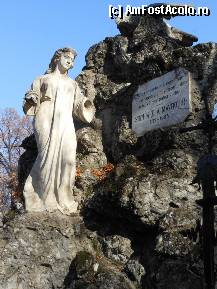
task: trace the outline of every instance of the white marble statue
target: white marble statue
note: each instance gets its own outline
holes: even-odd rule
[[[46,210],[50,212],[58,210],[65,214],[76,212],[78,205],[73,196],[73,189],[76,170],[76,144],[77,146],[73,117],[76,117],[81,120],[88,123],[93,119],[95,111],[93,103],[82,94],[77,83],[68,76],[68,70],[72,68],[77,53],[71,48],[64,48],[56,51],[45,75],[39,77],[34,80],[30,90],[25,95],[23,110],[26,114],[34,116],[33,126],[38,148],[38,155],[33,167],[26,181],[24,188],[25,207],[28,212],[36,212]]]

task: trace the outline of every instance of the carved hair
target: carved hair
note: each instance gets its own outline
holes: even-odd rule
[[[49,67],[45,73],[46,74],[52,73],[55,69],[58,62],[61,56],[61,54],[66,53],[72,53],[74,56],[75,57],[77,56],[77,52],[74,49],[67,47],[59,49],[54,53],[54,54],[49,65]]]

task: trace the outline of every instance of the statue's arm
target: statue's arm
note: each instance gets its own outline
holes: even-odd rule
[[[77,83],[75,82],[76,89],[75,90],[75,94],[73,110],[73,115],[77,118],[84,122],[89,123],[92,121],[95,115],[95,107],[92,101],[83,95]]]
[[[28,115],[35,115],[39,105],[40,99],[40,77],[39,77],[35,79],[32,84],[30,90],[27,91],[24,97],[23,108],[24,113]]]

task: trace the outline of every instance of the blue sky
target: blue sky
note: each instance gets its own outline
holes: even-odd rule
[[[1,79],[0,102],[0,109],[8,107],[15,107],[21,115],[22,113],[22,99],[26,91],[35,77],[44,73],[55,50],[65,46],[70,46],[76,49],[78,53],[74,68],[69,75],[73,78],[79,74],[85,64],[85,55],[89,47],[109,36],[113,36],[119,33],[113,20],[108,17],[108,8],[110,4],[116,6],[119,4],[124,6],[129,5],[139,6],[151,3],[155,1],[125,0],[120,1],[112,0],[63,0],[59,1],[55,0],[2,0],[0,5],[0,35],[1,39],[0,52],[1,59],[0,72]],[[216,31],[217,23],[217,5],[216,0],[192,0],[188,2],[181,0],[174,0],[167,3],[175,3],[194,4],[196,7],[201,6],[206,6],[210,8],[212,14],[208,17],[176,17],[170,24],[199,37],[199,42],[217,42],[217,35]],[[157,0],[156,2],[167,2]]]

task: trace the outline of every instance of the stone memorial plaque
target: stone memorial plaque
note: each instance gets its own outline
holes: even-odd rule
[[[190,113],[192,108],[191,105],[191,93],[190,72],[182,68],[179,68],[139,86],[133,97],[132,108],[132,129],[138,136],[142,136],[145,132],[177,124],[183,122]]]

